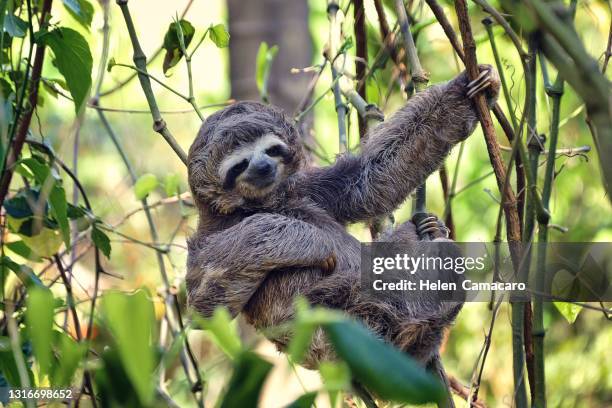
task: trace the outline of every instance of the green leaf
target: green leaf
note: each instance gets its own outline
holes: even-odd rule
[[[174,196],[180,193],[180,177],[175,173],[170,173],[165,177],[164,184],[166,195],[170,197]]]
[[[110,240],[106,234],[95,225],[94,225],[91,232],[91,237],[92,241],[97,248],[108,258],[110,258],[111,251],[111,247]]]
[[[69,248],[71,239],[69,223],[67,213],[68,204],[66,200],[65,190],[57,180],[49,195],[49,201],[51,213],[59,225],[63,240],[67,248]]]
[[[251,352],[245,351],[240,356],[236,362],[233,374],[230,380],[228,388],[219,407],[221,408],[248,407],[253,407],[257,406],[261,389],[265,380],[273,365]]]
[[[38,363],[42,377],[46,376],[50,372],[52,357],[52,342],[54,315],[54,298],[50,290],[37,287],[32,287],[28,292],[26,315],[27,328],[32,342],[34,354]]]
[[[559,312],[568,322],[568,323],[573,324],[576,320],[582,309],[582,306],[567,302],[553,302],[555,307]]]
[[[297,363],[301,362],[305,355],[311,343],[312,337],[317,326],[309,322],[296,322],[295,324],[292,338],[288,348],[288,355],[290,356],[291,360]]]
[[[107,67],[107,72],[111,72],[113,67],[116,65],[116,62],[114,58],[112,57],[108,60]]]
[[[314,403],[317,396],[317,392],[309,392],[301,396],[296,400],[290,404],[285,407],[287,408],[310,408],[314,406]]]
[[[223,24],[218,24],[210,27],[210,38],[215,44],[218,48],[226,48],[229,44],[230,35],[229,33]]]
[[[43,260],[23,241],[14,241],[16,242],[5,243],[6,247],[11,251],[20,256],[31,261],[36,262],[40,262]]]
[[[291,341],[288,348],[288,354],[293,362],[301,362],[311,343],[312,337],[316,329],[321,325],[329,322],[342,320],[342,316],[336,312],[325,308],[317,307],[311,309],[306,299],[302,297],[297,297],[295,301],[296,318],[293,324]]]
[[[88,29],[90,28],[93,17],[94,11],[93,5],[86,0],[63,0],[64,7],[66,8],[71,16],[84,27]]]
[[[38,193],[33,190],[22,190],[14,196],[4,202],[3,205],[8,215],[16,219],[22,219],[30,217],[34,215],[33,211],[30,205],[31,202],[34,203],[38,200]]]
[[[36,228],[36,226],[41,224],[38,220],[30,219],[23,223],[18,232],[25,244],[39,257],[50,257],[54,254],[57,253],[63,241],[61,234],[55,229],[51,229],[46,227]]]
[[[345,320],[325,324],[324,328],[339,357],[347,363],[354,378],[383,399],[392,401],[419,404],[441,401],[444,397],[444,390],[441,384],[412,359],[397,349],[377,338],[362,325],[354,321]]]
[[[10,349],[8,351],[0,350],[0,372],[5,378],[7,380],[8,384],[14,387],[17,387],[22,385],[14,355]],[[3,341],[5,339],[9,341],[8,337],[3,337]]]
[[[154,174],[148,173],[143,175],[138,179],[134,185],[134,191],[137,199],[140,200],[144,199],[146,197],[158,186],[159,182],[157,178]]]
[[[103,297],[101,307],[104,319],[114,337],[114,342],[118,350],[121,362],[141,401],[146,405],[150,404],[153,400],[155,386],[155,382],[153,377],[156,364],[154,350],[152,346],[153,336],[154,313],[153,306],[148,293],[142,289],[130,295],[118,292],[109,292]]]
[[[7,14],[5,18],[4,25],[4,29],[10,36],[15,37],[22,38],[26,35],[28,28],[28,23],[16,16],[11,14]]]
[[[14,91],[13,84],[8,79],[4,77],[0,77],[0,97],[1,97],[5,99],[9,97]]]
[[[195,33],[195,29],[191,23],[183,19],[179,21],[171,23],[164,37],[163,47],[166,51],[163,63],[163,71],[165,75],[170,68],[174,67],[179,62],[183,55],[183,49],[186,50],[192,40]]]
[[[78,32],[69,28],[61,27],[43,35],[40,40],[51,48],[55,56],[55,62],[59,71],[66,81],[67,86],[73,98],[76,112],[78,113],[88,96],[91,85],[92,61],[92,56],[87,42],[83,36]]]
[[[350,387],[351,375],[350,370],[346,363],[342,362],[335,362],[325,361],[320,363],[318,368],[324,383],[325,389],[329,391],[336,391],[345,390]]]
[[[227,309],[220,307],[214,310],[212,318],[208,319],[204,319],[200,317],[196,317],[197,321],[202,329],[206,330],[213,342],[227,355],[234,360],[242,350],[242,345],[237,330],[236,325],[232,323],[232,319]]]
[[[19,160],[18,165],[16,169],[17,172],[25,177],[35,180],[38,185],[44,185],[51,174],[51,170],[48,164],[43,160],[38,157],[30,157]]]
[[[275,45],[269,49],[267,42],[262,42],[259,47],[256,59],[256,81],[258,89],[264,100],[267,98],[267,80],[269,76],[272,62],[278,51],[278,46]]]
[[[55,387],[65,387],[70,385],[76,371],[84,357],[87,350],[87,345],[83,343],[78,343],[65,333],[61,332],[55,332],[58,355],[57,361],[54,366],[54,369],[51,376],[51,384]]]
[[[20,280],[28,289],[32,287],[37,286],[46,289],[46,288],[38,277],[31,268],[26,265],[20,265],[13,261],[9,257],[5,256],[0,259],[0,267],[2,271],[2,275],[6,275],[6,270],[10,270],[16,274]]]

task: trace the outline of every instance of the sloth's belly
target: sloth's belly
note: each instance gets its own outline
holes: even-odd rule
[[[351,288],[359,284],[360,276],[360,242],[344,231],[327,230],[334,245],[337,263],[334,271],[329,274],[324,274],[318,267],[304,268],[289,268],[279,269],[271,272],[265,281],[253,295],[243,311],[249,322],[259,329],[274,327],[293,317],[293,304],[296,297],[301,295],[312,301],[311,293],[315,290],[326,293],[330,298],[346,296]],[[322,301],[315,303],[327,306],[334,306]]]

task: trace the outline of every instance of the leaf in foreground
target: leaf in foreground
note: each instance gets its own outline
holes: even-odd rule
[[[32,342],[34,354],[40,368],[42,376],[48,375],[51,365],[51,356],[54,314],[54,299],[50,290],[37,287],[32,287],[28,292],[26,315],[26,320],[30,338]]]
[[[92,58],[88,43],[80,33],[70,28],[60,27],[42,36],[40,40],[51,48],[55,56],[55,63],[58,69],[66,81],[67,86],[73,99],[77,114],[86,100],[91,86]]]
[[[159,182],[156,176],[150,173],[147,173],[138,178],[138,179],[134,185],[134,191],[137,199],[141,200],[148,196],[154,189],[158,187]]]
[[[109,292],[103,297],[101,307],[105,321],[114,337],[116,346],[118,350],[121,362],[141,401],[146,404],[152,402],[155,385],[153,374],[155,367],[154,351],[151,344],[153,333],[154,312],[152,303],[144,289],[131,294],[116,292]]]
[[[248,351],[241,354],[236,363],[233,375],[230,380],[229,385],[222,402],[220,408],[247,407],[257,407],[261,389],[266,378],[272,367],[272,364],[262,359],[254,353]]]
[[[356,322],[348,320],[326,323],[324,327],[337,353],[348,365],[354,378],[383,399],[392,401],[419,404],[440,401],[444,398],[444,390],[441,384],[406,354],[376,338],[363,326]]]

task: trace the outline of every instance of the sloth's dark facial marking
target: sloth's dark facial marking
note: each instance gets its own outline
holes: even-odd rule
[[[253,142],[237,148],[222,161],[219,172],[225,190],[237,190],[244,198],[260,198],[271,192],[285,176],[284,167],[292,160],[288,147],[281,139],[273,134],[266,134]]]
[[[224,181],[223,188],[226,190],[232,189],[235,185],[236,178],[246,170],[250,162],[246,159],[243,160],[236,164],[228,170]]]

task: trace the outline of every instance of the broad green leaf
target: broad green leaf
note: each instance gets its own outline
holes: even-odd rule
[[[7,14],[4,21],[4,28],[7,33],[12,37],[22,38],[26,35],[28,28],[28,23],[16,16],[11,14]]]
[[[351,377],[350,370],[345,362],[333,362],[325,361],[320,363],[318,368],[324,383],[325,389],[329,391],[336,391],[345,390],[350,387]]]
[[[71,239],[70,232],[70,228],[67,213],[67,207],[68,207],[64,188],[58,182],[56,182],[49,195],[49,201],[51,213],[57,222],[60,228],[63,240],[67,248],[69,248]]]
[[[180,193],[179,189],[180,187],[180,177],[175,173],[170,173],[165,177],[164,184],[166,195],[170,197],[174,196]]]
[[[64,7],[66,8],[71,16],[84,27],[88,29],[90,28],[93,17],[94,11],[93,5],[86,0],[63,0]]]
[[[210,38],[215,44],[218,48],[226,48],[229,44],[230,35],[229,33],[223,24],[218,24],[210,27]]]
[[[108,258],[110,258],[111,251],[111,247],[110,240],[106,234],[95,225],[94,225],[91,232],[91,237],[92,241],[97,248]]]
[[[138,179],[134,185],[134,191],[137,199],[140,200],[144,199],[146,197],[158,186],[159,182],[157,178],[154,174],[148,173],[143,175]]]
[[[105,348],[100,355],[102,364],[96,371],[95,379],[97,391],[101,399],[101,407],[132,407],[136,408],[155,407],[160,405],[146,405],[141,401],[125,369],[119,352],[116,347],[113,345]],[[155,380],[151,379],[152,383]]]
[[[21,385],[19,373],[15,359],[15,357],[9,345],[9,349],[5,352],[4,350],[0,351],[0,372],[5,378],[9,385],[16,387]],[[6,339],[10,342],[7,336]]]
[[[344,321],[328,323],[323,326],[339,357],[347,363],[354,378],[383,399],[392,401],[419,404],[441,401],[444,397],[444,389],[439,382],[406,354],[377,338],[362,325],[354,321],[344,320]]]
[[[153,377],[156,363],[152,344],[153,338],[154,311],[153,306],[148,294],[142,289],[130,295],[118,292],[108,292],[102,299],[101,308],[105,321],[114,337],[115,342],[123,367],[134,387],[141,401],[146,405],[152,403],[155,387],[155,382]]]
[[[95,221],[95,217],[88,212],[85,208],[79,206],[75,206],[69,203],[68,202],[67,214],[68,218],[76,222],[76,227],[79,232],[82,232],[88,229]]]
[[[568,323],[573,324],[576,320],[582,309],[582,306],[567,302],[553,302],[555,307],[559,312],[568,322]]]
[[[272,62],[278,51],[278,46],[269,47],[266,42],[262,42],[259,47],[256,59],[256,83],[263,100],[267,101],[267,83],[270,73]]]
[[[54,314],[54,298],[50,290],[37,287],[33,287],[28,290],[26,317],[27,327],[32,344],[34,353],[41,372],[41,376],[44,377],[50,373],[52,357],[52,345]]]
[[[38,192],[34,190],[22,190],[9,199],[5,200],[3,206],[9,216],[15,219],[25,219],[33,216],[34,214],[30,204],[38,201]]]
[[[18,264],[5,255],[0,260],[0,266],[2,270],[2,275],[6,275],[6,271],[9,270],[15,273],[23,284],[28,288],[36,286],[46,289],[38,277],[31,268],[26,265],[22,265]]]
[[[38,157],[30,157],[19,160],[16,170],[17,172],[25,177],[35,180],[38,185],[44,185],[47,181],[51,174],[51,170],[47,163],[42,160]]]
[[[40,40],[51,48],[55,56],[55,62],[58,69],[66,81],[66,84],[73,98],[77,114],[85,102],[88,96],[91,85],[92,61],[92,56],[87,42],[80,33],[70,28],[60,27],[42,36]]]
[[[215,309],[213,316],[209,319],[197,318],[197,320],[202,329],[206,330],[213,342],[227,355],[234,360],[242,350],[242,345],[237,330],[236,325],[232,323],[232,319],[227,309],[222,307],[220,307]]]
[[[14,253],[24,258],[34,262],[41,262],[42,260],[40,256],[34,251],[23,241],[16,241],[10,242],[5,244],[8,249]]]
[[[7,99],[14,91],[13,84],[8,79],[4,77],[0,77],[0,97]]]
[[[293,333],[288,349],[288,354],[293,362],[298,363],[302,361],[310,345],[314,333],[317,327],[315,324],[308,322],[303,322],[295,321]]]
[[[261,91],[263,84],[267,58],[269,48],[268,43],[264,41],[259,46],[256,58],[256,84],[261,93]]]
[[[317,392],[309,392],[301,396],[296,400],[290,404],[285,407],[287,408],[310,408],[314,406],[314,403],[317,396]]]
[[[55,387],[65,387],[70,385],[76,371],[84,357],[87,350],[87,345],[83,343],[78,343],[65,333],[56,331],[54,334],[57,336],[55,342],[57,346],[58,360],[55,364],[51,377],[51,384]]]
[[[165,75],[170,68],[174,67],[179,62],[183,55],[183,49],[187,49],[192,40],[195,33],[195,29],[189,21],[183,19],[179,21],[171,23],[164,37],[163,47],[166,51],[163,63],[163,71]]]
[[[25,244],[39,257],[50,257],[57,253],[63,241],[62,235],[57,230],[43,227],[35,234],[29,236],[23,233],[23,226],[19,231],[19,234]],[[24,225],[35,225],[37,223],[30,219]]]
[[[249,407],[253,407],[257,406],[261,389],[265,380],[273,365],[252,352],[246,351],[240,355],[235,364],[235,367],[226,392],[219,408]]]
[[[295,303],[296,317],[293,324],[291,341],[288,348],[288,354],[293,362],[301,362],[311,343],[312,337],[316,329],[321,325],[329,322],[341,320],[343,317],[337,312],[319,307],[311,308],[306,299],[302,297],[297,297]]]

